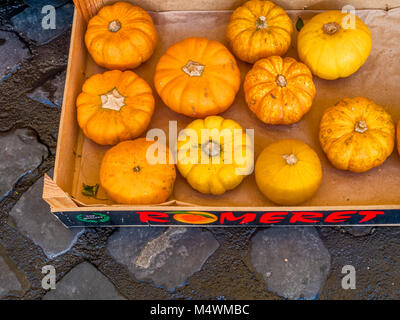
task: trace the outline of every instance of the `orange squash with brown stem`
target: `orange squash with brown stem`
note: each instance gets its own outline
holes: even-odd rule
[[[92,58],[99,65],[108,69],[116,69],[123,70],[136,68],[145,61],[149,59],[153,53],[157,42],[157,33],[150,15],[144,10],[137,6],[124,2],[118,2],[112,5],[104,6],[95,16],[90,19],[85,36],[85,43]]]
[[[147,82],[131,71],[123,71],[115,70],[91,76],[84,84],[76,103],[77,107],[77,115],[78,123],[86,136],[95,142],[102,145],[113,145],[121,141],[132,139],[137,137],[144,132],[149,124],[154,111],[154,100],[151,88]]]
[[[394,147],[395,133],[395,127],[391,115],[378,105],[369,99],[362,97],[345,98],[325,111],[321,120],[320,126],[319,139],[323,149],[331,163],[338,169],[347,170],[354,172],[364,172],[381,165],[392,152]]]
[[[163,101],[168,107],[176,112],[190,117],[203,118],[207,116],[219,114],[229,108],[233,102],[240,86],[240,72],[233,55],[220,42],[196,37],[191,37],[177,43],[170,47],[160,59],[156,67],[154,79],[155,88]]]
[[[305,64],[301,63],[290,57],[282,58],[278,56],[273,56],[257,61],[245,77],[244,86],[245,98],[248,106],[253,113],[263,122],[269,124],[291,124],[297,122],[308,112],[311,107],[316,91],[311,72]]]
[[[100,181],[101,185],[106,191],[110,198],[117,203],[126,204],[152,204],[161,203],[167,200],[172,193],[176,175],[175,165],[168,162],[169,156],[169,151],[168,147],[157,142],[148,141],[144,138],[126,141],[122,142],[108,150],[102,160],[100,171]],[[153,152],[150,148],[154,148],[155,152],[155,156],[165,160],[157,162],[150,158]]]
[[[265,57],[285,54],[289,47],[291,42],[291,36],[293,32],[293,23],[290,18],[282,8],[269,1],[252,0],[245,3],[234,11],[231,17],[226,31],[226,35],[229,45],[236,57],[242,60],[250,63],[254,63],[258,60]]]

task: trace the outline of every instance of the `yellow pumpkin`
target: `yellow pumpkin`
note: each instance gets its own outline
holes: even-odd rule
[[[321,78],[331,80],[342,77],[347,77],[356,72],[364,63],[367,59],[370,53],[372,45],[372,41],[371,34],[367,26],[356,16],[352,14],[339,11],[327,11],[316,15],[308,22],[304,26],[299,32],[297,45],[299,58],[310,68],[313,73]]]
[[[278,56],[271,57],[262,59],[256,62],[245,78],[244,85],[244,89],[246,102],[252,112],[263,122],[269,124],[291,124],[300,120],[304,114],[308,112],[311,107],[316,91],[311,72],[305,64],[301,63],[290,57],[282,58]]]
[[[293,24],[290,18],[282,8],[269,1],[252,0],[245,3],[234,11],[230,19],[226,32],[226,38],[234,54],[240,59],[249,63],[253,63],[262,58],[275,55],[281,55],[285,54],[289,47],[291,42],[291,36],[293,32]]]
[[[299,204],[311,198],[319,188],[322,180],[322,170],[320,161],[315,151],[302,141],[292,139],[276,141],[266,147],[257,158],[255,169],[256,182],[259,189],[267,198],[276,203],[282,205],[294,205]]]
[[[122,70],[135,68],[145,61],[149,59],[153,53],[157,42],[157,33],[150,15],[144,10],[137,6],[124,2],[118,2],[112,5],[105,6],[93,17],[89,21],[85,37],[85,43],[92,58],[99,65],[108,69],[117,69]]]
[[[167,106],[176,112],[192,117],[202,118],[211,115],[215,115],[224,111],[231,106],[238,91],[240,86],[240,73],[234,57],[220,42],[201,38],[191,37],[179,42],[170,47],[160,59],[156,67],[154,79],[155,88],[163,101]]]
[[[356,172],[364,172],[374,167],[381,165],[392,152],[394,147],[395,127],[391,116],[383,108],[367,98],[361,97],[354,98],[346,98],[326,110],[322,117],[320,125],[319,138],[321,145],[329,160],[336,168]]]
[[[235,121],[217,116],[210,116],[203,119],[198,119],[189,124],[179,135],[177,147],[178,149],[177,166],[179,171],[182,175],[194,189],[202,193],[207,194],[221,195],[227,191],[236,188],[242,181],[246,175],[250,174],[253,168],[253,158],[252,143],[249,136],[245,133],[240,125]]]
[[[117,203],[124,204],[156,204],[166,201],[172,192],[176,176],[176,172],[174,164],[168,164],[169,154],[169,148],[157,142],[147,141],[144,137],[140,139],[125,141],[118,144],[108,150],[102,160],[100,171],[100,183],[107,193],[109,197]],[[152,155],[152,150],[148,150],[153,147],[160,159],[165,159],[166,161],[153,162],[149,157],[148,152]]]
[[[95,142],[102,145],[113,145],[121,141],[132,139],[143,133],[149,124],[154,110],[154,100],[151,88],[147,82],[131,71],[123,71],[115,70],[99,74],[94,75],[85,81],[82,90],[77,99],[77,115],[78,123],[86,136]]]

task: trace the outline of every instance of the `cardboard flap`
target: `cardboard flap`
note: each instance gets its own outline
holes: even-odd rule
[[[73,0],[74,3],[80,14],[81,14],[85,21],[87,21],[97,13],[100,8],[104,6],[104,4],[102,0],[89,0],[91,1],[85,0]]]

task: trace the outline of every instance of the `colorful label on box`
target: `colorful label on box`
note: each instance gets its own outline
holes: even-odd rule
[[[400,224],[400,210],[391,209],[389,210],[353,210],[331,211],[259,211],[255,212],[247,211],[153,211],[113,211],[89,212],[85,211],[63,212],[53,212],[65,225],[70,227],[77,226],[164,226],[172,225],[211,226],[271,226],[278,225],[282,226],[309,225],[325,226],[348,225],[393,225]]]

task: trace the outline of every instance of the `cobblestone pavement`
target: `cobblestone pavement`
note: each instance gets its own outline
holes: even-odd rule
[[[48,206],[40,199],[44,173],[52,174],[70,34],[71,4],[64,0],[29,1],[5,0],[0,3],[0,249],[0,299],[267,299],[400,299],[400,228],[270,228],[266,229],[246,228],[106,228],[66,229],[50,213]],[[38,19],[39,2],[53,3],[60,14],[60,27],[50,35],[39,35],[37,30],[29,30],[24,20],[28,12],[32,19]],[[346,265],[353,265],[357,272],[357,289],[343,290],[341,286],[342,268]],[[57,290],[42,289],[42,266],[53,265],[56,271]]]

